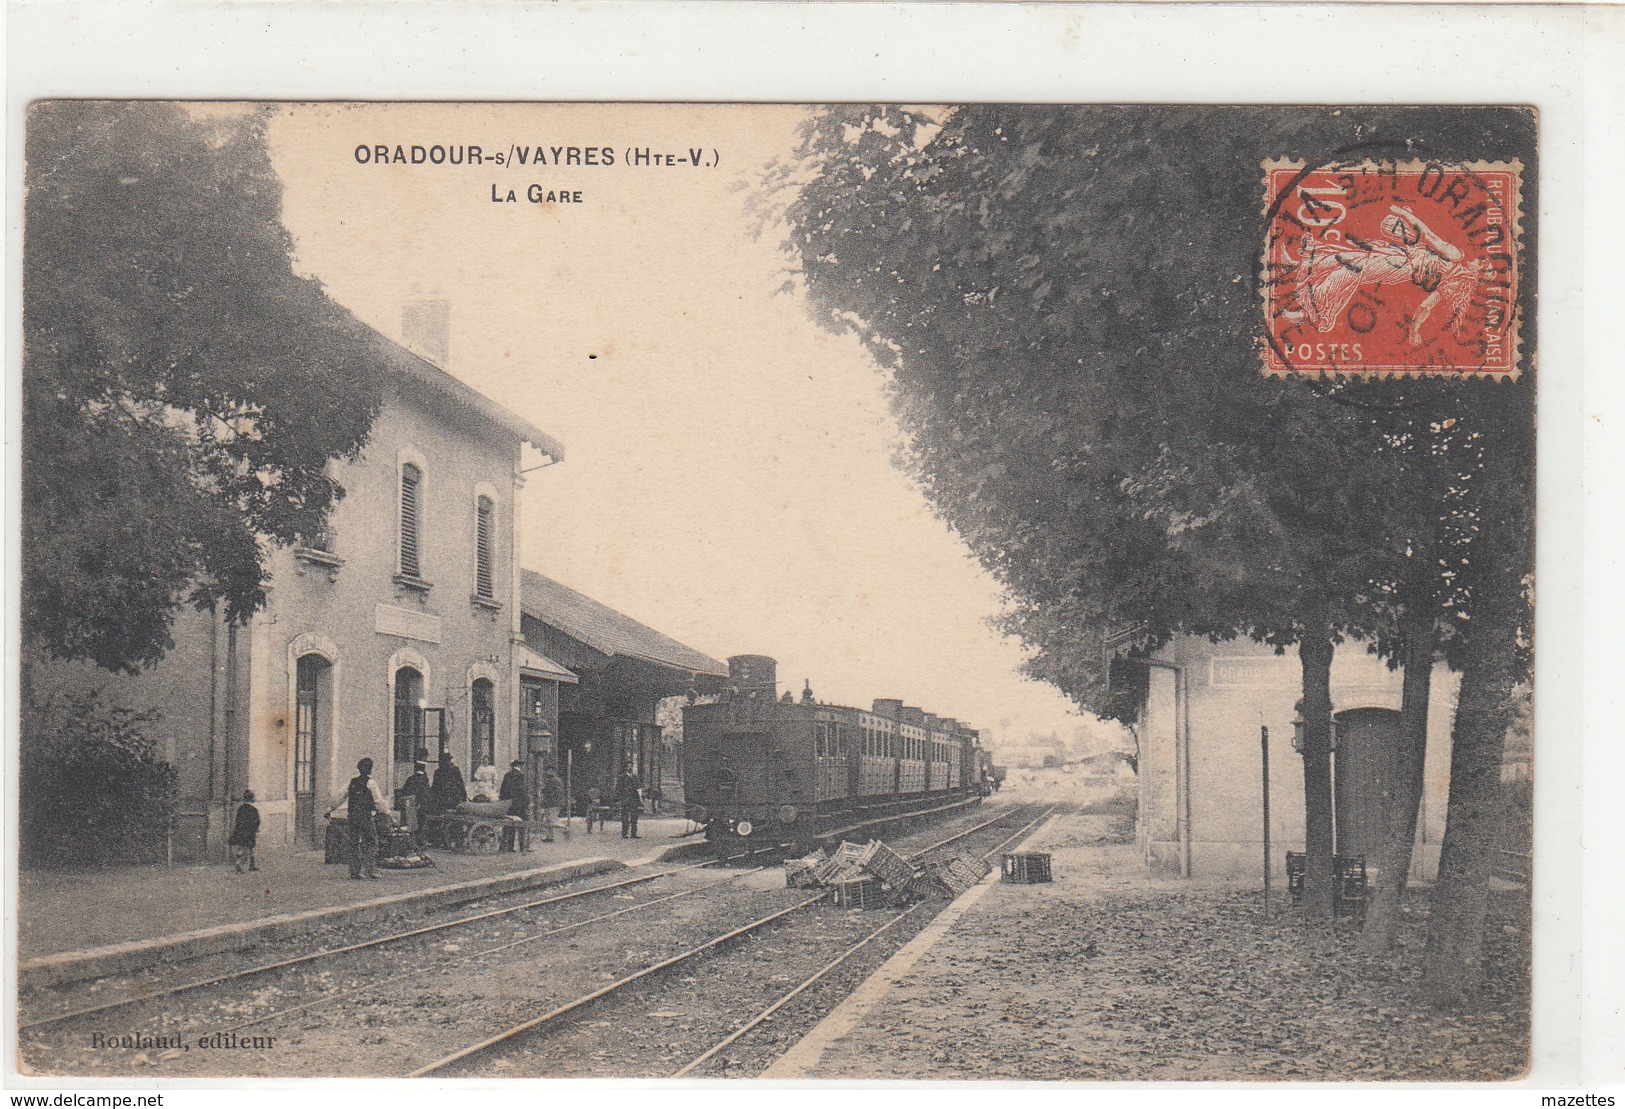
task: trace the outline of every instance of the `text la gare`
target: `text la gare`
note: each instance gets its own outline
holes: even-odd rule
[[[537,183],[533,183],[521,190],[510,189],[502,190],[496,183],[492,183],[490,200],[494,203],[518,203],[521,196],[528,202],[534,204],[583,204],[583,190],[550,190]]]

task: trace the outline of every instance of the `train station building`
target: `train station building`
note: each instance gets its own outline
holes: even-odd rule
[[[385,399],[360,458],[331,464],[347,493],[331,514],[326,534],[268,553],[268,602],[245,625],[233,626],[214,613],[180,609],[172,631],[174,646],[153,670],[115,676],[88,664],[31,663],[31,683],[41,696],[54,689],[102,692],[104,703],[158,713],[165,758],[177,770],[179,804],[169,851],[176,862],[222,857],[232,804],[251,788],[263,819],[260,846],[270,850],[321,846],[326,813],[340,803],[360,757],[371,757],[385,792],[403,783],[419,750],[448,751],[471,779],[480,766],[503,767],[526,746],[520,727],[520,666],[530,681],[573,681],[568,671],[527,649],[521,640],[517,533],[524,468],[563,459],[556,439],[470,387],[436,363],[446,357],[444,306],[430,303],[409,308],[405,329],[416,350],[373,334],[375,354],[386,371]]]
[[[218,613],[181,608],[172,627],[173,647],[154,669],[118,675],[85,663],[29,660],[32,695],[99,693],[103,705],[156,714],[163,758],[177,771],[178,805],[166,854],[177,863],[222,859],[234,805],[251,789],[263,820],[258,842],[263,851],[321,848],[328,814],[341,804],[359,758],[370,757],[386,795],[404,783],[418,757],[450,753],[473,792],[491,791],[512,760],[523,760],[532,791],[538,791],[547,765],[577,776],[580,797],[593,785],[610,795],[623,769],[632,768],[650,788],[681,802],[680,760],[656,722],[656,703],[669,695],[720,690],[728,674],[724,664],[518,563],[522,490],[528,473],[564,459],[560,442],[447,372],[449,317],[443,301],[408,306],[403,331],[410,346],[368,333],[387,380],[383,404],[359,459],[331,465],[346,494],[331,513],[326,531],[297,547],[268,550],[267,604],[244,625],[231,625]]]

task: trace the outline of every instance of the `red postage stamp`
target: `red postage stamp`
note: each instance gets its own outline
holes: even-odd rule
[[[1265,317],[1263,372],[1270,376],[1293,374],[1375,377],[1432,375],[1516,380],[1521,371],[1519,341],[1521,165],[1518,161],[1454,164],[1424,161],[1365,162],[1309,168],[1304,162],[1264,162],[1266,232],[1261,279]]]

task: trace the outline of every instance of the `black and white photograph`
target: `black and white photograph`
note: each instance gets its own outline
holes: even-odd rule
[[[199,1083],[414,1079],[423,1090],[642,1079],[676,1091],[938,1082],[969,1096],[1017,1083],[1522,1088],[1553,1064],[1547,1004],[1581,865],[1547,774],[1573,772],[1582,736],[1550,724],[1579,632],[1550,478],[1566,472],[1574,339],[1546,310],[1569,278],[1545,259],[1563,225],[1565,117],[1520,97],[924,97],[902,85],[880,98],[365,96],[36,95],[16,106],[10,476],[9,1082],[171,1089]]]

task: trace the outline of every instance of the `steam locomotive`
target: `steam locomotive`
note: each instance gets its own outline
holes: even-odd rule
[[[778,696],[775,659],[742,654],[729,659],[730,688],[717,703],[688,705],[683,716],[684,783],[688,817],[706,828],[708,839],[726,848],[790,843],[798,849],[863,828],[960,808],[976,803],[992,789],[993,768],[976,730],[891,699],[875,700],[870,710],[817,702],[809,686],[797,701],[788,691]]]

